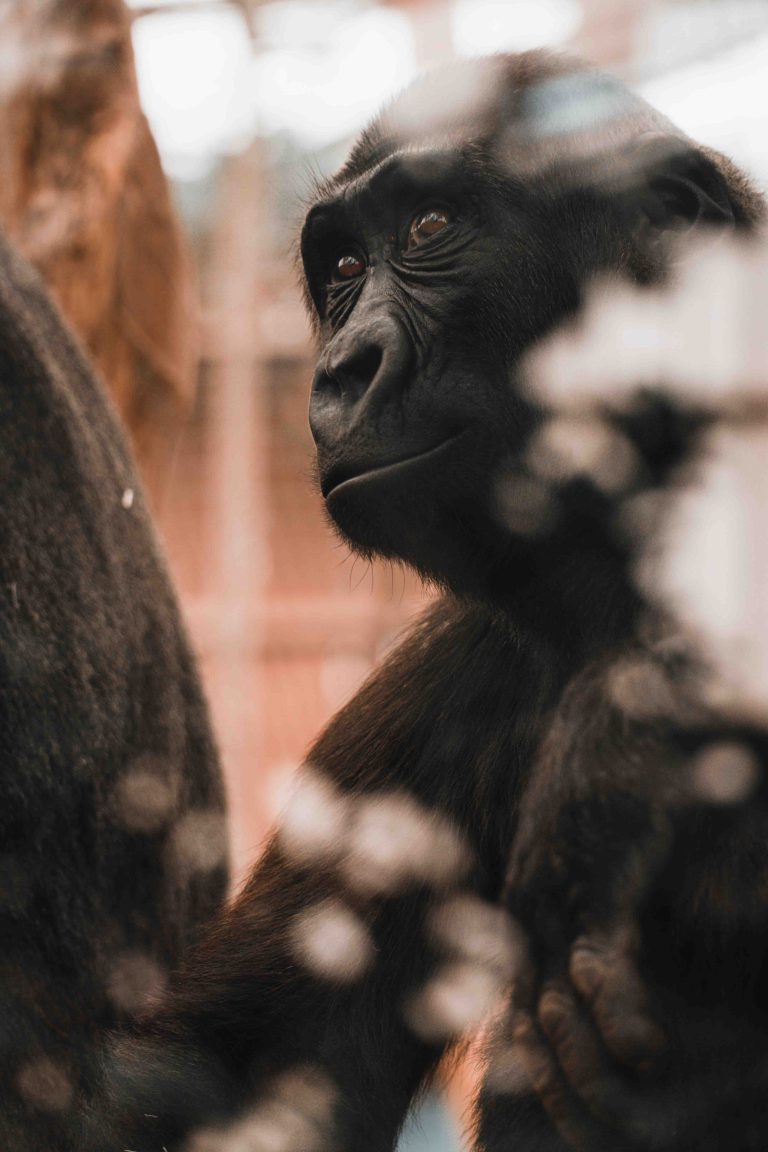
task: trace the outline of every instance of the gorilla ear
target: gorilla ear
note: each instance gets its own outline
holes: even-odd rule
[[[632,168],[639,179],[632,181],[636,198],[632,207],[639,231],[654,234],[668,231],[685,232],[697,227],[733,228],[736,216],[727,178],[706,152],[681,139],[660,134],[649,134],[641,138]]]

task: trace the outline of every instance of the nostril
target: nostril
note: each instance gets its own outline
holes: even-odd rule
[[[338,399],[341,399],[341,389],[339,384],[335,378],[323,363],[317,369],[314,376],[311,389],[311,393],[313,397],[317,397],[330,395]]]
[[[337,359],[329,358],[326,367],[326,373],[341,391],[354,399],[360,398],[367,390],[374,380],[382,364],[383,358],[383,350],[378,344],[367,344],[350,351],[345,355]]]

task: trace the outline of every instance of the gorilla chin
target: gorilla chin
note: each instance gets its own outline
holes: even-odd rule
[[[430,580],[448,585],[458,572],[465,576],[478,547],[481,521],[478,509],[489,507],[489,486],[486,471],[479,473],[471,464],[478,457],[474,445],[482,431],[476,426],[447,436],[434,446],[389,463],[373,466],[344,477],[343,465],[330,468],[320,481],[328,513],[336,529],[359,554],[404,560]],[[493,455],[489,446],[485,459]]]

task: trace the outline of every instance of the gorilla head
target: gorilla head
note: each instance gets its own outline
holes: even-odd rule
[[[520,359],[531,344],[576,310],[589,279],[610,270],[645,284],[663,275],[671,237],[696,227],[747,228],[759,217],[759,200],[729,161],[697,146],[622,84],[573,61],[537,52],[473,62],[431,74],[406,91],[364,132],[341,171],[322,189],[305,222],[301,243],[308,301],[322,348],[311,397],[310,421],[317,448],[321,489],[332,521],[359,552],[401,557],[433,580],[495,600],[527,556],[525,536],[499,525],[498,478],[513,475],[540,417],[518,385]],[[536,518],[536,494],[522,483],[523,513]]]

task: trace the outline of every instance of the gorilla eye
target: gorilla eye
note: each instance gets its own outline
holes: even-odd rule
[[[333,278],[336,282],[355,278],[359,276],[364,272],[366,265],[364,260],[359,254],[350,252],[340,256],[336,262],[333,272]]]
[[[410,250],[426,241],[447,227],[451,222],[450,215],[443,209],[434,208],[418,214],[411,223],[407,241],[406,250]]]

